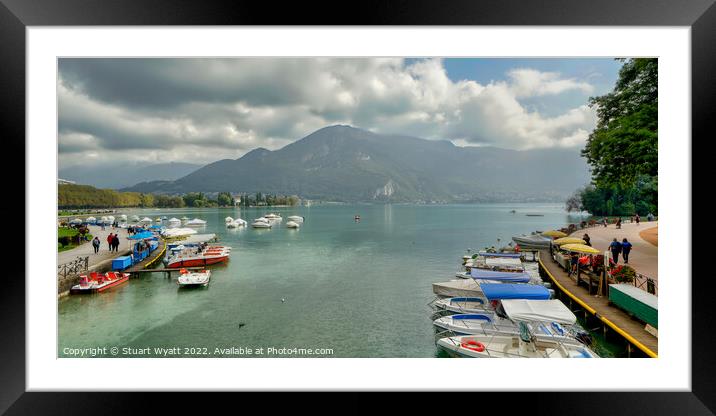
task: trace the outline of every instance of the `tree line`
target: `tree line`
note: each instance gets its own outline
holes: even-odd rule
[[[581,153],[591,167],[592,179],[590,184],[574,193],[567,201],[566,208],[570,211],[586,210],[594,215],[621,216],[658,214],[658,60],[654,57],[624,60],[614,90],[602,96],[590,98],[589,105],[597,111],[597,126],[590,135]]]
[[[100,208],[123,207],[139,207],[146,208],[150,207],[165,208],[200,207],[221,207],[238,205],[237,201],[242,206],[270,205],[297,205],[301,200],[296,196],[288,196],[257,193],[253,195],[241,195],[240,201],[235,200],[230,192],[219,192],[214,199],[201,192],[191,192],[181,195],[174,195],[128,192],[123,192],[107,189],[100,189],[87,185],[63,184],[58,187],[58,208]]]

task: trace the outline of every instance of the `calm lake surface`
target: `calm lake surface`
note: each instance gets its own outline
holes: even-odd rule
[[[290,208],[195,209],[125,210],[127,215],[201,218],[209,222],[202,232],[217,233],[221,243],[234,248],[227,265],[213,267],[210,287],[201,289],[178,289],[175,278],[168,279],[159,273],[148,273],[106,293],[86,296],[69,296],[59,300],[59,356],[70,356],[64,348],[119,347],[121,356],[161,356],[153,349],[180,347],[180,353],[172,356],[218,356],[214,348],[233,349],[238,353],[224,356],[310,356],[305,354],[268,354],[268,348],[332,349],[334,353],[317,356],[350,357],[442,357],[435,346],[428,304],[434,297],[430,284],[452,279],[467,248],[477,249],[509,242],[513,235],[560,227],[569,222],[577,222],[580,217],[569,217],[561,204],[477,204],[473,205],[328,205]],[[240,217],[249,221],[269,212],[279,212],[284,222],[270,230],[225,229],[225,216]],[[306,221],[298,231],[284,227],[288,215],[303,215]],[[264,354],[242,355],[239,348],[264,349]],[[356,214],[361,214],[361,222],[353,221]],[[133,348],[124,355],[122,347]]]

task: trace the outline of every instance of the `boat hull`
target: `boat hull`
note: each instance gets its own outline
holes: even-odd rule
[[[224,262],[228,260],[228,256],[223,256],[221,257],[200,258],[188,259],[179,259],[168,263],[167,268],[194,267],[210,265],[219,263]]]
[[[110,282],[105,283],[100,285],[82,287],[81,285],[77,285],[73,286],[70,290],[70,294],[86,294],[99,293],[110,289],[125,283],[129,280],[129,275],[128,274]]]

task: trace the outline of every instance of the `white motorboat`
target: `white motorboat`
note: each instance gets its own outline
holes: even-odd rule
[[[443,316],[437,319],[433,323],[437,330],[443,332],[448,332],[452,335],[519,335],[519,323],[523,321],[535,338],[555,339],[566,342],[574,342],[579,335],[584,340],[589,339],[580,328],[576,327],[576,316],[559,300],[534,300],[512,299],[502,301],[501,306],[497,308],[495,312],[489,311],[474,313]]]
[[[177,284],[181,287],[204,286],[204,287],[208,285],[210,280],[211,271],[207,269],[199,271],[189,271],[185,269],[181,269],[180,274],[177,280]]]
[[[286,218],[290,221],[292,221],[300,224],[304,222],[304,217],[300,216],[290,216]]]
[[[289,228],[294,229],[298,229],[300,226],[300,224],[296,222],[292,221],[289,221],[286,223],[286,227]]]
[[[238,218],[236,219],[232,219],[232,221],[227,223],[226,222],[226,227],[229,228],[237,228],[248,225],[247,224],[247,222],[242,219]]]
[[[167,221],[167,226],[173,228],[180,227],[181,225],[181,220],[178,219],[173,217]]]
[[[227,224],[232,222],[235,220],[232,217],[228,216],[225,219],[225,223],[227,223]]]
[[[270,213],[263,216],[263,218],[265,218],[269,220],[270,221],[278,221],[278,222],[282,221],[282,217],[278,214],[274,213]]]
[[[578,341],[570,342],[565,342],[558,339],[551,339],[537,338],[531,335],[525,324],[520,324],[520,335],[466,335],[442,338],[437,341],[437,345],[450,354],[460,357],[481,358],[599,358],[597,354]]]
[[[269,228],[273,227],[270,221],[264,217],[261,217],[254,220],[251,225],[253,228],[257,228],[262,229]]]
[[[162,235],[166,238],[175,238],[188,236],[193,234],[197,234],[197,230],[190,228],[169,228],[162,231]]]
[[[208,223],[204,220],[198,219],[199,218],[195,218],[191,220],[190,220],[185,223],[185,226],[194,227],[201,227],[206,225]]]
[[[541,235],[537,233],[529,235],[516,236],[512,237],[513,241],[521,246],[525,247],[544,248],[549,248],[552,238]]]

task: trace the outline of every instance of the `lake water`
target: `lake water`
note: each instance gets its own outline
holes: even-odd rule
[[[167,279],[162,273],[146,273],[122,286],[98,295],[65,297],[59,301],[59,356],[69,356],[65,348],[120,347],[120,356],[159,356],[154,347],[180,347],[181,356],[215,356],[216,347],[235,352],[232,356],[310,356],[305,352],[290,349],[332,349],[332,353],[316,355],[339,357],[442,357],[435,346],[428,304],[434,297],[430,284],[452,279],[466,250],[507,244],[513,235],[554,228],[580,219],[568,216],[561,204],[478,204],[474,205],[328,205],[289,208],[125,210],[127,215],[201,218],[209,222],[203,232],[217,233],[221,243],[233,247],[229,264],[213,267],[210,286],[202,289],[178,289],[175,278]],[[248,228],[225,229],[225,216],[240,217],[248,221],[269,212],[279,212],[284,218],[283,223],[267,231]],[[302,215],[307,220],[298,231],[284,227],[288,215]],[[252,354],[245,355],[239,348],[252,348]],[[353,221],[356,214],[361,214],[360,222]],[[268,354],[272,347],[280,350]]]

